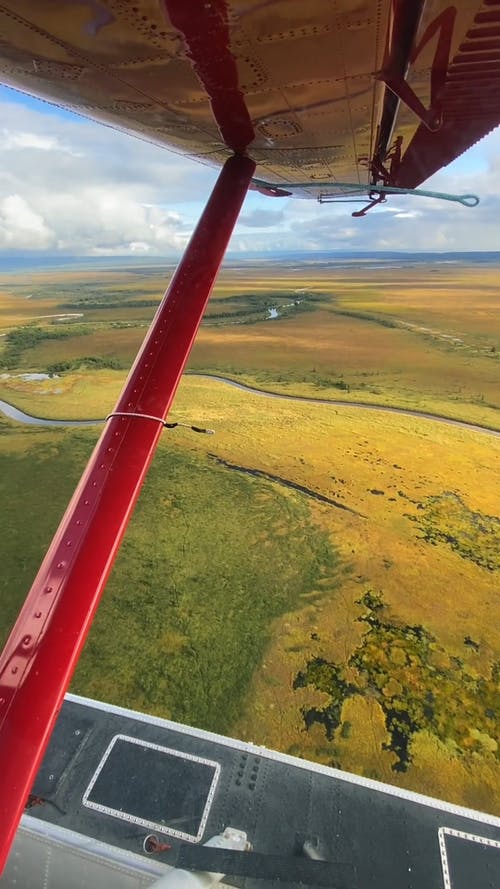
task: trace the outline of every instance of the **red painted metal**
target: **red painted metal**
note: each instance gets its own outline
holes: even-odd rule
[[[379,79],[383,80],[386,73],[393,80],[404,79],[407,74],[411,52],[415,42],[418,27],[424,6],[424,0],[416,0],[409,6],[405,0],[392,0],[390,22],[384,54],[382,70],[379,75]],[[373,152],[371,163],[384,163],[387,152],[392,141],[399,103],[399,99],[393,91],[388,88],[384,91],[382,113]]]
[[[182,33],[187,47],[187,51],[197,75],[209,97],[213,114],[224,142],[233,152],[244,152],[256,136],[243,94],[239,86],[237,64],[231,49],[231,43],[228,12],[226,0],[212,0],[208,3],[201,3],[197,0],[163,0],[172,25]]]
[[[490,37],[500,37],[500,26],[489,26],[487,27],[471,29],[466,33],[466,37],[471,39],[480,38],[480,39]]]
[[[459,52],[466,53],[488,50],[496,50],[500,48],[500,39],[483,39],[484,35],[480,33],[478,35],[471,32],[469,37],[474,38],[459,45]]]
[[[469,50],[464,52],[464,44],[460,46],[449,66],[444,87],[440,92],[440,106],[444,121],[438,133],[430,133],[423,125],[418,128],[404,154],[393,185],[406,188],[414,188],[444,165],[449,163],[469,147],[484,136],[498,125],[498,104],[496,97],[500,89],[500,47],[495,51],[490,50],[484,51],[485,42],[479,34],[474,38],[469,30]],[[499,13],[480,12],[475,17],[474,22],[497,21]],[[483,6],[500,6],[500,0],[493,3],[483,0]],[[468,51],[475,48],[477,52]]]
[[[385,155],[383,164],[378,156],[368,163],[371,174],[371,181],[374,185],[381,182],[385,185],[391,185],[395,179],[401,162],[401,158],[403,137],[398,136],[389,150]]]
[[[429,110],[425,108],[420,100],[407,82],[399,64],[395,68],[389,58],[379,76],[386,85],[400,100],[404,102],[429,130],[434,131],[440,128],[442,122],[441,101],[445,85],[448,67],[452,36],[456,17],[456,9],[451,5],[434,19],[427,27],[419,42],[413,49],[408,61],[414,63],[426,45],[437,35],[437,43],[431,71],[431,97]],[[402,0],[392,0],[397,10]]]
[[[473,52],[459,54],[455,57],[458,64],[468,65],[472,63],[483,62],[496,62],[498,59],[498,52],[480,52],[481,46],[477,47],[478,52],[472,53]]]
[[[109,419],[40,569],[0,659],[0,761],[3,765],[0,799],[0,873],[3,866],[34,779],[121,540],[163,426],[153,419],[119,417]],[[234,156],[226,162],[205,210],[159,308],[116,407],[116,411],[165,417],[172,401],[232,231],[255,168],[254,162],[245,156]]]
[[[487,23],[496,22],[500,21],[500,11],[494,11],[492,12],[484,12],[478,13],[475,17],[474,21],[479,24],[483,23]]]

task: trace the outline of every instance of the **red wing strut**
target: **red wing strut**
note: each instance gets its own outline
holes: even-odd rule
[[[0,806],[0,871],[4,864],[20,818],[123,535],[162,430],[162,423],[148,417],[127,419],[123,416],[110,417],[39,571],[0,659],[0,760],[4,765]],[[249,158],[235,155],[226,162],[203,214],[154,319],[116,407],[116,412],[165,417],[171,404],[255,166]]]

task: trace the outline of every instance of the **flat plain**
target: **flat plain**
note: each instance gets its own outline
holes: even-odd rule
[[[473,807],[499,812],[498,747],[496,737],[500,640],[497,620],[500,436],[420,417],[382,412],[375,405],[397,406],[498,429],[500,336],[498,270],[436,266],[393,270],[304,268],[225,270],[190,360],[188,373],[179,388],[170,419],[214,428],[214,437],[198,436],[180,427],[165,434],[121,551],[74,680],[74,690],[230,734]],[[0,301],[0,398],[39,417],[98,419],[111,411],[133,352],[143,336],[161,289],[159,271],[40,274],[28,282],[15,275],[5,283]],[[100,428],[55,430],[1,421],[2,573],[3,636],[8,630]],[[276,399],[240,390],[209,376],[220,375],[270,392],[347,402],[335,405]],[[348,401],[371,403],[373,407],[350,407]],[[55,375],[33,380],[30,373]]]
[[[274,391],[416,408],[499,428],[500,316],[498,310],[498,269],[490,266],[472,267],[442,265],[392,269],[360,268],[334,271],[320,266],[266,268],[264,272],[251,265],[224,271],[213,295],[189,363],[189,370],[223,374]],[[8,335],[19,321],[50,333],[51,337],[26,334],[25,348],[10,349],[15,367],[28,371],[52,369],[62,356],[76,370],[92,356],[111,368],[125,368],[130,364],[156,308],[166,280],[156,268],[143,270],[60,273],[54,283],[50,273],[34,275],[27,282],[11,275],[0,295],[0,332]],[[273,307],[279,317],[268,318]]]

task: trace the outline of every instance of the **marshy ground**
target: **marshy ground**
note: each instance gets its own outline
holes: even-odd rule
[[[73,690],[236,736],[493,812],[499,787],[494,719],[498,712],[499,631],[497,622],[500,437],[426,419],[349,407],[349,400],[414,409],[500,429],[498,270],[464,268],[336,272],[276,268],[276,273],[226,269],[190,361],[189,370],[224,376],[276,392],[345,401],[339,405],[268,399],[200,376],[184,376],[170,418],[216,429],[210,439],[179,429],[165,432],[74,679]],[[129,363],[152,315],[162,286],[156,272],[44,273],[26,282],[12,275],[0,295],[0,398],[39,417],[99,418],[111,411]],[[42,429],[0,420],[2,590],[2,635],[7,633],[100,429]],[[42,379],[25,378],[29,373],[56,374]]]

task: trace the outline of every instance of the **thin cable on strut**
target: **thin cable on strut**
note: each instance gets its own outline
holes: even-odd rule
[[[117,411],[109,414],[105,417],[105,422],[114,417],[122,417],[146,419],[152,420],[158,422],[165,428],[171,429],[179,426],[187,428],[197,433],[210,435],[215,434],[215,430],[201,427],[180,422],[166,422],[163,418],[152,415],[135,412],[121,412]]]

